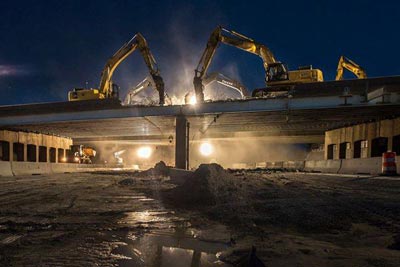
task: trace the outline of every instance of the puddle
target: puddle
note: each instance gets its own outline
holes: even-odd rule
[[[122,267],[131,267],[135,266],[152,267],[190,267],[195,266],[200,267],[223,266],[232,266],[218,260],[216,254],[228,248],[228,244],[217,242],[210,242],[196,239],[180,230],[170,232],[164,231],[147,233],[141,236],[137,236],[133,233],[129,233],[127,238],[124,243],[126,244],[114,249],[112,253],[118,258],[118,265]]]
[[[124,233],[122,240],[122,244],[112,251],[113,257],[117,259],[118,266],[125,267],[137,266],[144,267],[197,267],[220,266],[232,266],[218,260],[216,254],[229,248],[228,243],[212,237],[208,236],[200,231],[193,229],[187,219],[177,216],[174,211],[163,210],[157,210],[137,212],[129,212],[125,214],[126,216],[118,223],[129,225],[153,225],[144,231],[138,231],[132,230]],[[201,238],[198,237],[201,232]]]
[[[125,217],[121,220],[120,219],[119,224],[124,224],[133,225],[145,223],[162,223],[169,222],[184,221],[184,219],[182,218],[177,217],[174,212],[162,210],[160,211],[154,210],[156,211],[147,211],[133,212],[129,212],[125,213]]]

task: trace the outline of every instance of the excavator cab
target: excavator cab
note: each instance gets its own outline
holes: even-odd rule
[[[289,78],[287,69],[283,63],[277,62],[276,63],[272,63],[268,65],[266,72],[266,82],[283,81],[288,80]]]

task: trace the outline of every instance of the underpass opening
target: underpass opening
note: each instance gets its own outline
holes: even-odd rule
[[[336,147],[336,145],[335,144],[331,144],[327,146],[327,159],[330,160],[334,159],[334,151]]]
[[[10,143],[6,141],[0,141],[0,160],[3,161],[9,161],[10,159]]]
[[[354,147],[353,158],[361,158],[361,146],[362,140],[359,140],[354,142]]]
[[[56,148],[52,147],[50,147],[49,150],[49,160],[51,163],[55,163],[56,161]]]
[[[340,143],[339,150],[339,159],[344,159],[349,158],[347,154],[350,149],[350,147],[351,147],[349,142],[342,142],[344,143]]]
[[[62,163],[66,161],[65,160],[64,149],[60,148],[56,151],[58,152],[58,163]]]
[[[374,139],[373,139],[371,143],[371,157],[382,157],[382,154],[388,150],[388,138],[386,137],[379,137]]]
[[[67,162],[70,163],[77,163],[74,160],[74,152],[70,149],[66,149],[65,154],[66,154]]]
[[[27,161],[32,162],[36,162],[37,160],[37,155],[36,157],[37,146],[32,144],[28,144],[27,147]]]
[[[39,162],[47,162],[47,147],[45,146],[39,146]]]
[[[22,143],[13,143],[13,161],[24,161],[24,144]]]
[[[367,158],[368,156],[368,140],[359,140],[354,142],[354,147],[353,158]]]
[[[396,153],[399,157],[400,155],[400,135],[395,135],[397,136],[393,136],[392,143],[392,151]]]

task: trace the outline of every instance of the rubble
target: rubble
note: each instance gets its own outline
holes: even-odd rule
[[[147,176],[157,177],[161,176],[164,177],[169,176],[170,171],[170,167],[167,166],[164,161],[159,161],[161,162],[156,163],[154,167],[142,172],[138,173],[138,176],[141,177],[149,177]]]
[[[231,201],[235,198],[234,196],[238,188],[236,184],[236,180],[234,176],[226,171],[219,164],[203,164],[191,175],[186,177],[186,181],[182,185],[175,188],[168,192],[169,198],[174,200],[174,203],[180,204],[184,206],[197,206],[199,207],[220,204]]]
[[[255,255],[267,266],[369,266],[399,266],[400,180],[365,176],[361,177],[258,170],[229,171],[216,164],[204,164],[194,171],[184,171],[171,168],[161,162],[145,172],[105,172],[70,174],[44,175],[38,179],[33,176],[1,178],[0,183],[1,216],[0,225],[0,266],[63,266],[67,265],[86,266],[115,266],[123,261],[131,262],[130,266],[137,266],[138,255],[132,253],[132,246],[154,236],[189,237],[198,242],[206,240],[205,248],[213,247],[216,241],[222,244],[218,259],[236,265],[254,262]],[[141,252],[155,255],[153,248],[157,248],[156,243],[146,243]],[[178,174],[180,183],[172,183]],[[114,249],[127,246],[125,250]],[[253,252],[253,245],[258,250]]]

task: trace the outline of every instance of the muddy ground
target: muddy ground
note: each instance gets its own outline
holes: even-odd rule
[[[173,184],[167,174],[148,173],[144,175],[128,172],[109,172],[8,177],[0,177],[0,266],[228,266],[236,264],[240,258],[244,258],[252,246],[256,247],[258,257],[268,266],[400,266],[400,178],[311,174],[307,173],[258,171],[227,171],[213,167],[209,173],[200,172]],[[199,174],[212,177],[206,180],[195,180]]]

